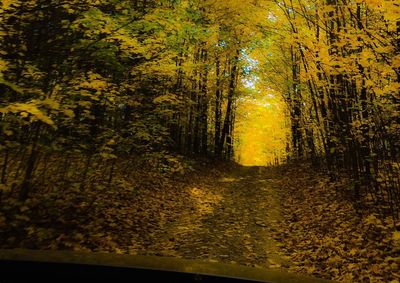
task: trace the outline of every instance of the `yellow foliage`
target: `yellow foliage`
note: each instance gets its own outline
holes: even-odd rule
[[[2,0],[1,3],[3,8],[7,9],[13,2],[18,2],[14,0]]]
[[[100,91],[105,89],[108,87],[108,83],[100,76],[102,75],[96,74],[91,72],[91,73],[88,74],[88,79],[85,81],[81,82],[80,87],[84,88],[89,89]]]
[[[30,114],[34,121],[35,120],[41,121],[44,123],[49,125],[54,126],[54,122],[52,121],[50,117],[49,117],[38,108],[38,106],[33,103],[15,103],[4,108],[0,108],[0,113],[18,113],[23,117],[28,117]]]
[[[1,59],[0,60],[0,77],[1,77],[3,72],[6,70],[7,70],[8,63],[5,61]]]
[[[396,241],[400,242],[400,231],[395,231],[392,236],[392,238],[395,242]]]

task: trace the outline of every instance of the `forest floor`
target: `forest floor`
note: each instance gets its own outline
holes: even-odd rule
[[[307,165],[286,165],[278,167],[247,167],[231,164],[215,167],[207,166],[186,176],[163,179],[146,171],[123,182],[116,177],[110,188],[94,183],[96,190],[65,189],[62,195],[59,191],[35,192],[29,201],[23,203],[9,199],[0,211],[0,248],[65,249],[130,254],[166,256],[280,269],[345,282],[400,282],[400,242],[399,235],[390,219],[382,220],[372,213],[358,214],[344,192],[348,186],[346,182],[331,184],[323,173],[318,173]]]

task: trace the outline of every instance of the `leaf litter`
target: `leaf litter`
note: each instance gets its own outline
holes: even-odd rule
[[[92,188],[77,193],[73,186],[61,192],[49,190],[45,193],[37,190],[28,201],[22,203],[12,198],[6,200],[6,205],[0,209],[0,248],[23,248],[47,250],[69,250],[140,255],[153,255],[175,257],[277,269],[345,282],[397,282],[400,278],[400,237],[392,220],[380,217],[373,213],[361,214],[356,211],[351,200],[345,198],[341,190],[345,184],[332,183],[321,173],[316,172],[308,165],[288,165],[267,168],[238,166],[230,163],[217,166],[206,166],[179,178],[164,177],[155,172],[138,171],[128,179],[116,178],[108,188],[93,181]]]

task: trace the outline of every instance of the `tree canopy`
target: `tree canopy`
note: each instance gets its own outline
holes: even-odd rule
[[[309,160],[326,168],[332,180],[345,176],[353,180],[351,195],[367,204],[380,204],[381,211],[398,217],[400,201],[399,160],[400,18],[400,6],[393,0],[325,0],[273,0],[236,1],[218,0],[137,0],[133,1],[99,0],[70,1],[54,0],[2,0],[0,12],[0,100],[1,152],[4,160],[1,175],[2,191],[17,191],[21,200],[26,200],[35,183],[48,173],[47,158],[67,156],[55,165],[61,181],[66,182],[69,168],[76,168],[74,175],[82,190],[89,173],[102,167],[104,178],[111,181],[116,163],[122,158],[141,158],[164,171],[179,172],[184,170],[180,161],[183,156],[202,156],[218,160],[225,159],[250,160],[247,156],[265,154],[254,159],[263,164],[300,160]]]

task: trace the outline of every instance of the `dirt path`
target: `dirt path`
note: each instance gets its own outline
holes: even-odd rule
[[[207,180],[202,184],[187,188],[189,197],[186,201],[188,209],[180,212],[178,218],[174,222],[166,223],[162,233],[153,236],[152,244],[146,247],[145,254],[151,254],[205,260],[215,262],[236,263],[251,266],[258,266],[274,268],[285,268],[288,264],[285,259],[278,254],[278,245],[271,236],[271,231],[275,230],[280,217],[280,209],[277,194],[279,176],[269,169],[257,167],[238,167],[218,179],[212,180]]]

